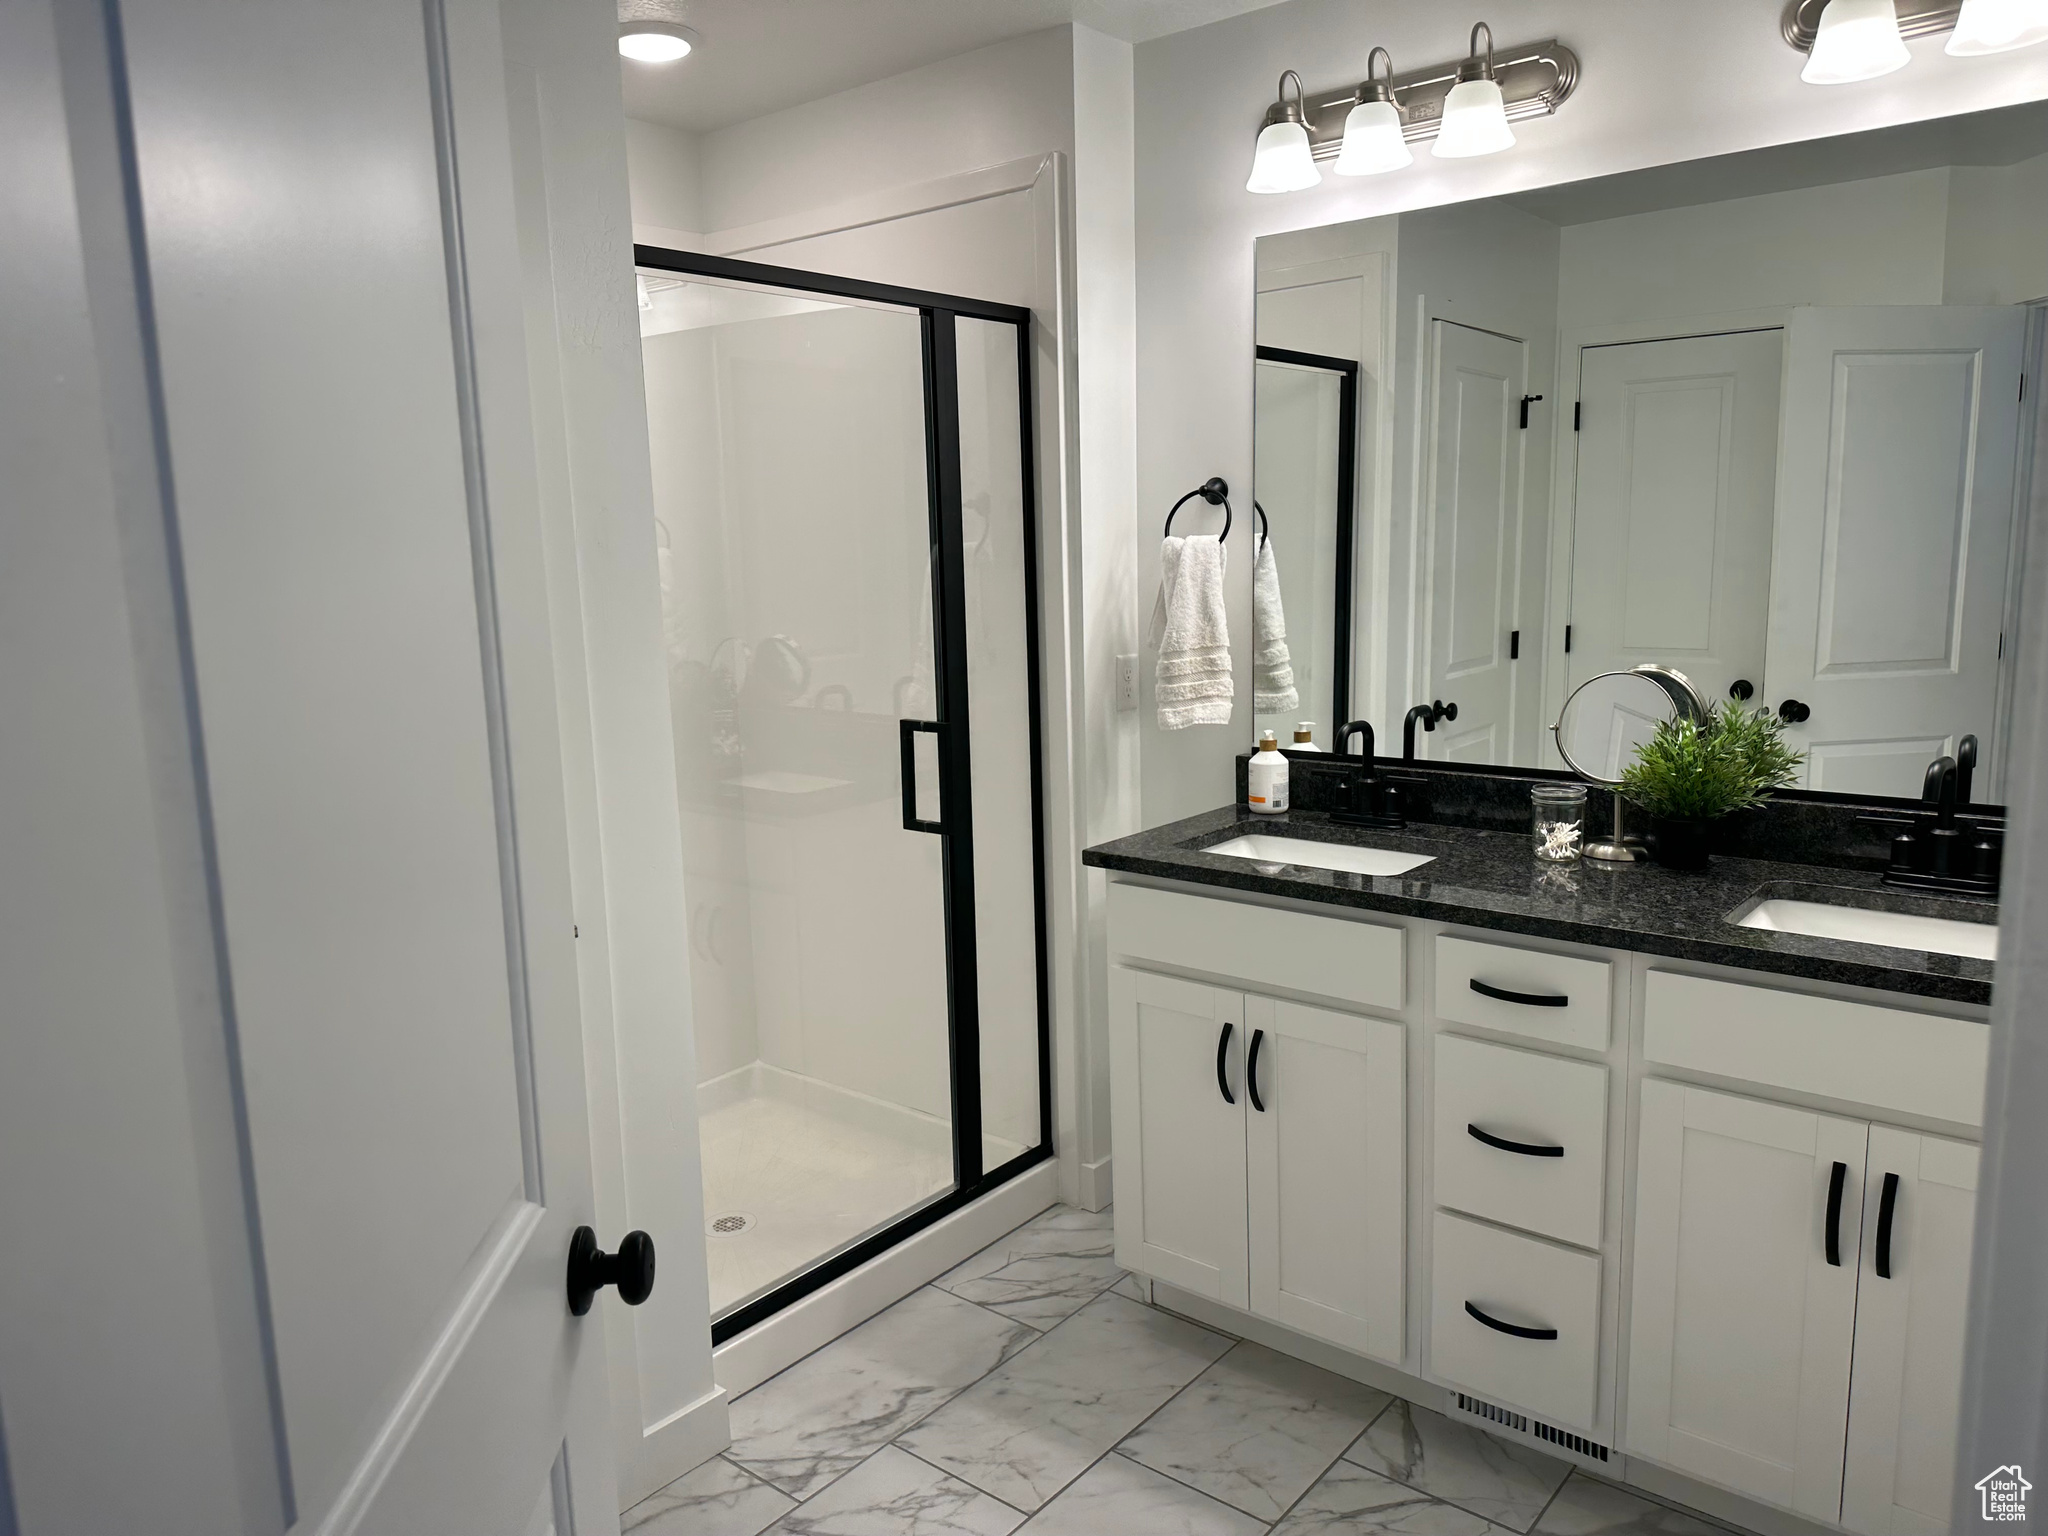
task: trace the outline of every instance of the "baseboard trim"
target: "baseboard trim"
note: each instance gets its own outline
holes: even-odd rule
[[[622,1510],[629,1508],[675,1478],[704,1463],[730,1445],[729,1394],[723,1386],[718,1386],[656,1425],[648,1427],[630,1453],[630,1464],[619,1468],[619,1497]]]
[[[1058,1201],[1058,1164],[1050,1158],[979,1199],[904,1240],[876,1258],[801,1299],[713,1350],[714,1377],[724,1391],[735,1398],[932,1280]]]
[[[1108,1207],[1113,1197],[1112,1157],[1107,1155],[1095,1162],[1080,1164],[1078,1171],[1077,1202],[1086,1210],[1098,1212]]]
[[[1154,1305],[1205,1326],[1267,1346],[1363,1384],[1374,1387],[1436,1411],[1447,1411],[1453,1395],[1445,1388],[1415,1377],[1395,1366],[1365,1357],[1155,1279],[1152,1283]]]

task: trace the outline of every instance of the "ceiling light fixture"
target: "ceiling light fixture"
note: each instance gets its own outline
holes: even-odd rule
[[[1262,194],[1291,192],[1318,185],[1322,178],[1314,162],[1306,121],[1304,92],[1299,75],[1290,68],[1280,77],[1278,98],[1269,109],[1256,142],[1254,162],[1245,190]],[[1294,82],[1295,100],[1291,103],[1286,100],[1287,81]]]
[[[1957,21],[1944,51],[1951,56],[1975,56],[2010,51],[2048,41],[2048,0],[1964,0]]]
[[[1411,165],[1414,160],[1405,140],[1400,110],[1392,90],[1393,62],[1385,48],[1374,48],[1369,56],[1367,79],[1358,88],[1358,104],[1347,113],[1341,146],[1334,168],[1338,175],[1354,176],[1384,173]],[[1375,66],[1380,59],[1386,60],[1386,78],[1376,77]]]
[[[679,24],[661,20],[637,19],[620,22],[618,47],[622,57],[641,63],[658,64],[678,61],[693,52],[697,39],[692,30]]]
[[[1516,140],[1507,120],[1504,95],[1495,75],[1492,33],[1483,21],[1472,28],[1468,58],[1459,71],[1459,79],[1444,101],[1442,123],[1431,153],[1440,158],[1466,158],[1498,152],[1512,146]]]
[[[1808,83],[1828,85],[1860,82],[1882,76],[1905,66],[1911,57],[1900,32],[1893,0],[1828,0],[1819,18],[1816,36],[1800,78]]]

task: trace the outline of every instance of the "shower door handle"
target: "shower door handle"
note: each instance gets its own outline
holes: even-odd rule
[[[945,830],[942,820],[924,820],[917,816],[917,780],[914,739],[919,731],[933,734],[942,755],[946,749],[942,722],[903,719],[899,721],[900,739],[900,782],[902,801],[903,825],[905,830],[943,835]]]

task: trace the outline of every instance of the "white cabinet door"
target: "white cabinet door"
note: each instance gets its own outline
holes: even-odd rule
[[[1516,572],[1521,569],[1523,444],[1517,425],[1520,398],[1526,391],[1526,343],[1442,320],[1434,323],[1435,350],[1428,502],[1425,654],[1418,696],[1457,703],[1460,715],[1417,743],[1427,756],[1474,762],[1514,761],[1515,666],[1509,643],[1517,612]]]
[[[1630,1340],[1626,1448],[1631,1452],[1813,1518],[1833,1522],[1840,1506],[1868,1124],[1653,1079],[1642,1085]]]
[[[1778,446],[1782,330],[1770,329],[1582,349],[1571,593],[1572,649],[1566,661],[1568,688],[1602,672],[1654,661],[1681,669],[1711,699],[1721,699],[1738,677],[1762,685]]]
[[[1809,757],[1803,787],[1831,792],[1918,795],[1926,765],[1971,732],[1981,737],[1987,769],[1976,780],[1979,800],[1999,799],[1996,699],[2011,537],[2023,311],[2019,308],[1888,306],[1796,309],[1788,323],[1782,442],[1775,523],[1767,672],[1761,704],[1797,699],[1812,711],[1788,736]]]
[[[1118,1147],[1114,1166],[1116,1251],[1121,1265],[1229,1305],[1248,1307],[1244,1097],[1244,995],[1120,966],[1112,968],[1112,1097]]]
[[[1879,1126],[1871,1129],[1842,1523],[1869,1536],[1933,1536],[1946,1530],[1952,1493],[1979,1151],[1970,1145]]]
[[[1340,1014],[1254,995],[1245,999],[1247,1137],[1252,1311],[1363,1354],[1398,1362],[1403,1354],[1405,1246],[1405,1031],[1396,1023]]]

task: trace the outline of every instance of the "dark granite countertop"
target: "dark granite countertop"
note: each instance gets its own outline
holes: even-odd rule
[[[1704,872],[1676,871],[1647,862],[1613,869],[1587,860],[1559,866],[1536,861],[1528,835],[1435,824],[1413,824],[1401,832],[1348,827],[1315,810],[1262,816],[1232,805],[1087,849],[1083,862],[1113,871],[1673,957],[1978,1005],[1990,1004],[1993,961],[1740,927],[1728,918],[1764,896],[1843,902],[1848,905],[1996,923],[1996,903],[1986,898],[1918,896],[1886,887],[1875,872],[1718,856]],[[1202,849],[1248,833],[1428,853],[1435,860],[1404,876],[1377,877],[1204,853]]]

